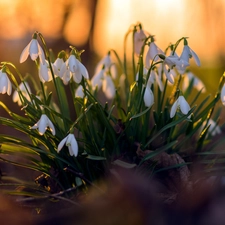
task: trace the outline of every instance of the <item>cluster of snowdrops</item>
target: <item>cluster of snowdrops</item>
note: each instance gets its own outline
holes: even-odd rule
[[[0,135],[1,149],[1,159],[10,163],[40,172],[44,176],[45,184],[37,181],[38,185],[46,191],[55,192],[75,187],[86,187],[104,176],[115,166],[136,169],[146,160],[164,151],[171,153],[177,152],[182,155],[195,152],[196,154],[209,151],[206,147],[214,135],[222,133],[217,121],[218,115],[213,119],[216,104],[221,102],[225,105],[225,95],[224,76],[222,76],[218,87],[218,91],[213,98],[208,96],[198,101],[207,91],[202,81],[189,70],[190,60],[194,60],[197,66],[200,66],[200,59],[188,44],[188,38],[183,37],[163,50],[158,47],[154,37],[143,29],[140,23],[131,26],[125,36],[124,43],[124,54],[121,58],[115,50],[110,50],[99,62],[93,72],[88,72],[81,60],[83,51],[79,51],[74,47],[70,47],[70,51],[66,50],[59,52],[57,57],[49,50],[41,33],[35,32],[30,42],[23,50],[20,57],[20,64],[31,59],[36,64],[39,80],[29,74],[25,76],[21,75],[15,65],[9,62],[2,62],[0,74],[0,93],[12,95],[13,101],[17,102],[22,111],[22,115],[14,113],[2,101],[0,105],[10,114],[8,118],[0,117],[0,123],[22,132],[29,140],[3,134]],[[16,153],[28,158],[27,162],[10,161],[3,155]],[[141,159],[136,156],[137,143],[143,151],[150,148],[152,152]],[[127,52],[128,45],[132,52],[130,56]],[[131,43],[128,42],[128,36],[132,37]],[[177,54],[178,48],[181,48],[181,53]],[[106,103],[101,99],[107,99]]]

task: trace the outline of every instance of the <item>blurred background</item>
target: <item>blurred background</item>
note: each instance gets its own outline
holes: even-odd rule
[[[73,45],[79,49],[86,49],[82,57],[82,61],[89,70],[90,76],[94,74],[93,66],[109,49],[113,48],[121,54],[124,36],[130,25],[139,22],[143,24],[144,29],[156,37],[157,45],[164,50],[170,42],[174,43],[180,38],[184,36],[189,37],[189,45],[200,57],[202,64],[201,68],[196,68],[194,64],[191,66],[196,75],[200,77],[206,85],[208,89],[214,93],[217,87],[219,78],[225,69],[225,0],[219,0],[139,0],[43,0],[0,0],[0,61],[10,61],[16,65],[22,73],[30,72],[32,64],[29,60],[22,64],[19,64],[19,57],[23,49],[31,39],[32,34],[36,31],[41,32],[45,38],[49,47],[54,49],[55,53],[63,49],[68,49],[69,45]],[[0,101],[4,98],[11,98],[4,95],[0,95]],[[18,107],[14,103],[12,107]],[[37,72],[33,71],[35,77]],[[0,112],[2,116],[2,108]]]

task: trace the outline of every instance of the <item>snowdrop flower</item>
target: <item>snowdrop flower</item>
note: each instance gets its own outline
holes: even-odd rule
[[[186,61],[182,59],[181,59],[176,55],[171,55],[167,57],[166,57],[164,61],[166,65],[169,65],[167,66],[171,69],[173,69],[175,66],[176,68],[180,74],[181,74],[185,73],[186,69],[190,64]]]
[[[156,82],[158,85],[161,92],[164,90],[164,86],[161,79],[160,78],[157,73],[156,73],[153,69],[150,74],[150,76],[148,82],[149,87],[152,87],[150,86]]]
[[[73,156],[74,154],[75,158],[78,154],[78,145],[76,140],[74,134],[71,134],[71,133],[65,137],[59,144],[57,150],[58,154],[59,153],[64,145],[66,145],[68,147],[70,155]]]
[[[102,82],[104,74],[104,69],[102,69],[92,77],[91,82],[92,88],[94,91],[97,87],[99,90],[102,86]]]
[[[77,89],[76,88],[75,97],[83,98],[84,96],[83,88],[82,85],[79,85]]]
[[[110,99],[114,98],[115,94],[115,87],[111,77],[109,75],[105,75],[102,83],[102,90],[108,99]]]
[[[4,72],[3,71],[3,70],[4,69],[0,70],[0,93],[3,94],[8,93],[6,94],[11,95],[12,90],[12,86],[11,82],[8,77],[6,73]]]
[[[95,70],[95,74],[94,76],[100,72],[102,69],[104,72],[104,74],[110,74],[113,79],[116,79],[117,75],[117,70],[115,64],[112,60],[110,53],[110,52],[105,56],[103,57],[97,65]]]
[[[18,88],[23,96],[25,98],[29,101],[31,101],[29,93],[31,93],[30,87],[29,86],[27,82],[22,82],[19,86]],[[22,104],[20,95],[18,91],[16,91],[18,90],[14,91],[12,99],[13,99],[13,102],[17,102],[20,107]]]
[[[175,115],[178,108],[179,108],[184,115],[188,114],[189,110],[190,112],[190,107],[189,105],[183,96],[179,96],[177,100],[176,100],[172,106],[170,113],[170,117],[173,118]]]
[[[39,44],[37,40],[37,34],[34,34],[34,36],[27,46],[25,47],[20,56],[20,63],[22,63],[27,60],[27,59],[30,54],[31,59],[34,61],[39,57],[42,64],[43,63],[45,62],[45,58],[43,49],[42,48]]]
[[[66,85],[67,85],[71,79],[72,75],[72,74],[69,70],[65,70],[67,71],[63,74],[62,80],[65,86]]]
[[[188,72],[184,77],[183,88],[183,90],[186,90],[188,87],[191,81],[193,80],[193,85],[198,91],[202,91],[204,93],[206,90],[205,86],[201,80],[195,76],[192,72]]]
[[[175,72],[174,69],[167,68],[167,66],[165,65],[162,67],[164,68],[164,72],[166,76],[166,77],[168,80],[170,84],[174,84],[174,79],[175,75],[174,77]]]
[[[46,61],[44,64],[40,63],[39,68],[39,77],[41,81],[41,82],[46,83],[44,82],[48,82],[52,80],[52,76],[51,72],[48,67],[48,63]]]
[[[221,90],[221,96],[220,94],[221,100],[223,105],[225,105],[225,84],[224,84]]]
[[[43,135],[47,129],[49,126],[49,128],[53,135],[55,135],[55,129],[53,124],[48,117],[44,114],[42,114],[40,119],[35,125],[30,128],[33,129],[38,129],[40,135]]]
[[[89,79],[88,71],[87,70],[83,64],[78,60],[76,59],[75,55],[71,54],[67,61],[68,62],[66,62],[69,68],[69,69],[73,76],[73,78],[76,83],[80,83],[82,79],[82,75],[85,79]]]
[[[195,62],[199,67],[200,65],[200,60],[196,53],[189,47],[186,38],[184,41],[184,45],[182,53],[180,57],[180,59],[185,61],[189,63],[189,59],[193,57],[195,61]]]
[[[57,58],[53,64],[52,65],[53,70],[55,75],[61,78],[62,78],[67,69],[66,63],[64,62],[62,58]]]
[[[150,87],[148,86],[150,85],[147,85],[145,90],[144,97],[144,102],[146,107],[151,107],[154,103],[154,96],[152,91]]]
[[[159,57],[155,55],[159,54],[163,54],[164,56],[164,52],[154,43],[156,42],[151,42],[149,46],[149,48],[146,55],[145,60],[145,67],[148,68],[150,67],[150,60],[151,62],[154,58],[154,62],[155,61],[159,60]]]
[[[54,70],[54,75],[60,77],[62,80],[65,86],[66,85],[69,83],[69,82],[72,76],[72,74],[69,69],[67,65],[66,66],[66,62],[64,62],[62,58],[57,58],[53,64],[52,63],[53,72]]]
[[[141,29],[137,31],[134,34],[134,50],[135,54],[139,55],[141,51],[142,47],[144,43],[145,38],[146,40],[146,35],[144,31],[142,30],[144,29]]]

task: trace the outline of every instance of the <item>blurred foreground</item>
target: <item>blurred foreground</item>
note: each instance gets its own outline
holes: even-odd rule
[[[77,205],[73,206],[66,202],[54,199],[45,200],[41,202],[42,210],[38,212],[38,206],[37,202],[25,201],[19,203],[14,201],[12,197],[0,196],[1,203],[0,210],[0,221],[2,225],[24,225],[47,225],[51,224],[58,225],[70,225],[74,224],[85,225],[127,225],[125,224],[134,225],[177,225],[181,224],[186,225],[221,225],[225,224],[225,218],[224,214],[225,206],[225,186],[221,184],[221,179],[218,177],[203,178],[199,179],[199,173],[192,177],[193,189],[190,191],[178,190],[177,196],[170,196],[170,199],[165,197],[162,192],[162,183],[156,180],[153,181],[134,173],[125,171],[117,171],[113,176],[101,185],[101,190],[97,190],[94,186],[92,192],[88,197],[84,196],[77,196]]]

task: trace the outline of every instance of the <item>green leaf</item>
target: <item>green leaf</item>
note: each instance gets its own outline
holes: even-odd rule
[[[101,160],[106,160],[106,158],[101,156],[97,156],[88,154],[89,155],[85,158],[92,160],[98,160],[96,161]]]
[[[145,114],[149,111],[151,107],[146,108],[144,111],[143,111],[131,117],[130,120],[140,117]]]
[[[147,142],[144,147],[145,150],[147,146],[154,140],[162,133],[166,130],[177,125],[188,118],[190,114],[194,111],[195,107],[194,107],[187,113],[189,114],[185,115],[174,121],[173,121],[170,123],[166,125],[160,130],[151,138]]]

